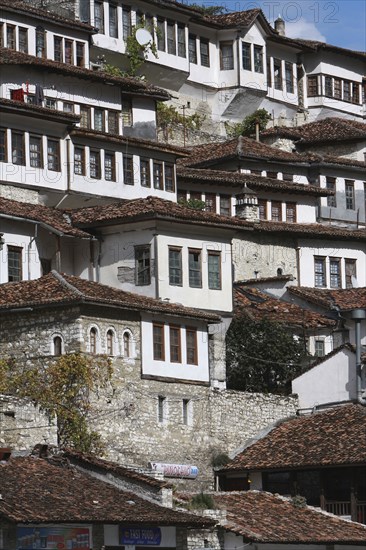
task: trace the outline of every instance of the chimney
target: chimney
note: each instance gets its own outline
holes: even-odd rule
[[[236,195],[236,216],[241,219],[248,221],[255,222],[259,222],[259,210],[258,199],[256,193],[252,190],[248,188],[246,184],[245,184],[240,194]]]
[[[285,27],[285,22],[280,15],[279,16],[275,21],[274,23],[275,29],[281,37],[282,36],[286,36]]]

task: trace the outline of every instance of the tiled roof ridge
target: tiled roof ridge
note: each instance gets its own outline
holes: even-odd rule
[[[294,127],[282,126],[276,126],[267,129],[260,133],[263,136],[281,136],[295,141],[298,145],[332,140],[342,141],[349,140],[366,139],[366,123],[341,117],[327,117],[321,120],[317,120]],[[340,134],[337,138],[333,135],[328,135],[326,132],[330,125],[335,130],[344,130],[354,135],[344,135]],[[310,136],[317,130],[322,133],[318,136],[316,135]]]
[[[55,270],[52,270],[51,273],[54,278],[63,286],[72,292],[76,295],[82,298],[86,298],[85,297],[84,293],[80,291],[73,285],[63,277],[64,276]]]

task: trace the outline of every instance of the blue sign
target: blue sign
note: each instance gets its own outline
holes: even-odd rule
[[[161,529],[157,527],[148,527],[144,528],[136,527],[121,527],[120,536],[121,539],[120,542],[123,545],[135,545],[139,546],[146,545],[158,546],[161,542]]]

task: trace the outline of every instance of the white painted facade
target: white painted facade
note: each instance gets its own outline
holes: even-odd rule
[[[343,347],[336,353],[330,356],[329,358],[325,357],[323,361],[296,378],[292,382],[292,392],[298,395],[300,409],[310,409],[319,405],[335,402],[339,402],[351,400],[357,398],[357,383],[356,374],[355,353],[346,347]]]

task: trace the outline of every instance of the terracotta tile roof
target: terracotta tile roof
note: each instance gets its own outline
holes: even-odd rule
[[[0,112],[12,112],[16,111],[17,113],[21,112],[26,114],[29,116],[37,118],[41,117],[47,119],[67,124],[80,122],[80,115],[56,110],[12,100],[0,98]]]
[[[248,491],[244,492],[227,492],[217,493],[212,495],[217,506],[226,510],[227,523],[223,525],[225,530],[243,536],[244,540],[260,543],[285,544],[311,544],[364,543],[366,539],[366,526],[351,522],[323,512],[310,506],[299,507],[294,505],[290,499],[262,491]]]
[[[92,81],[114,84],[120,87],[122,93],[131,94],[138,96],[147,96],[161,100],[167,100],[171,96],[164,90],[146,83],[138,79],[130,77],[116,77],[102,71],[95,71],[71,65],[60,63],[52,60],[40,58],[5,48],[0,48],[0,65],[8,66],[9,65],[32,66],[48,72],[53,72],[68,76],[73,76]]]
[[[262,232],[280,233],[283,234],[289,233],[299,236],[309,237],[309,236],[333,239],[355,240],[363,242],[366,242],[366,234],[365,230],[348,228],[347,227],[343,228],[338,226],[315,223],[304,224],[294,223],[289,223],[266,221],[261,221],[253,226],[255,231]]]
[[[17,308],[77,304],[85,303],[111,306],[134,311],[148,311],[168,315],[179,315],[183,317],[218,322],[220,318],[214,314],[175,304],[162,302],[156,299],[138,295],[94,282],[89,281],[73,276],[59,273],[54,271],[38,279],[28,281],[5,283],[0,285],[0,311],[12,310]]]
[[[247,448],[220,470],[223,471],[264,470],[300,468],[349,465],[366,465],[366,407],[354,404],[349,404],[285,421],[265,436]]]
[[[301,164],[307,166],[312,165],[341,165],[357,167],[364,169],[365,163],[357,160],[323,154],[288,152],[272,146],[257,141],[248,137],[240,136],[241,137],[223,142],[212,143],[194,147],[191,150],[191,154],[178,162],[183,166],[200,168],[208,166],[216,165],[224,161],[232,159],[255,159],[276,161],[282,163]]]
[[[114,135],[103,132],[81,128],[73,128],[70,132],[71,137],[82,138],[96,139],[100,142],[105,142],[119,144],[119,145],[124,144],[130,146],[143,147],[147,149],[171,153],[177,156],[186,156],[186,149],[182,147],[174,145],[170,145],[163,142],[153,141],[135,137]]]
[[[248,279],[237,281],[237,284],[239,284],[243,286],[254,286],[254,288],[256,284],[271,282],[281,282],[292,281],[294,278],[292,274],[282,274],[284,275],[280,275],[268,277],[260,277]]]
[[[153,477],[125,467],[115,462],[107,461],[96,456],[68,449],[62,453],[71,463],[86,468],[95,469],[104,473],[112,473],[119,477],[127,478],[138,483],[159,489],[172,487],[172,485],[166,481],[160,480]]]
[[[306,301],[331,309],[339,309],[343,311],[348,311],[359,308],[366,308],[366,287],[343,289],[325,289],[306,287],[287,287],[290,293]]]
[[[248,10],[242,11],[236,11],[219,15],[209,16],[205,16],[203,17],[205,21],[215,23],[223,28],[238,27],[250,27],[254,23],[258,16],[262,16],[262,22],[264,19],[268,30],[269,24],[265,19],[263,12],[258,8]]]
[[[178,182],[183,183],[207,183],[218,185],[231,185],[240,188],[246,183],[251,189],[261,191],[259,190],[278,192],[288,192],[294,194],[304,194],[318,196],[325,196],[330,194],[334,195],[334,191],[307,184],[300,184],[277,179],[258,176],[251,174],[246,174],[221,170],[189,168],[182,165],[178,165],[177,170]]]
[[[336,321],[292,303],[286,302],[253,287],[250,288],[237,282],[234,286],[235,315],[242,315],[243,313],[253,320],[258,321],[265,319],[273,321],[294,327],[302,327],[310,329],[314,329],[324,327],[330,327],[335,325]]]
[[[0,9],[5,12],[9,11],[22,14],[26,16],[32,16],[43,21],[51,22],[60,25],[82,30],[91,34],[97,32],[94,28],[88,24],[82,22],[75,19],[63,17],[51,11],[34,7],[30,2],[24,2],[17,0],[0,0]]]
[[[115,487],[78,470],[74,467],[65,465],[58,466],[43,459],[31,457],[13,457],[8,462],[0,464],[0,482],[2,498],[0,502],[0,515],[12,522],[33,523],[115,523],[135,525],[161,525],[203,527],[213,526],[212,520],[166,508],[145,500],[130,492],[122,491]]]
[[[358,51],[347,49],[337,46],[318,41],[302,39],[297,38],[295,41],[302,45],[313,49],[318,52],[322,50],[326,50],[345,55],[345,56],[350,57],[355,57],[361,60],[361,61],[365,61],[366,57],[366,53]]]
[[[22,219],[38,222],[51,231],[58,234],[71,237],[92,239],[91,235],[79,229],[72,226],[70,222],[70,218],[61,211],[54,208],[36,204],[30,204],[7,199],[0,197],[0,218],[2,217],[13,216]]]
[[[366,140],[366,123],[360,121],[356,121],[333,117],[335,118],[327,118],[300,126],[296,127],[276,127],[265,130],[260,134],[263,136],[277,136],[292,139],[297,141],[296,145],[310,144],[312,143],[341,141],[350,140]]]
[[[243,221],[237,218],[230,218],[217,214],[189,208],[176,203],[155,197],[150,196],[144,199],[139,199],[120,201],[105,206],[89,207],[83,208],[69,212],[75,226],[84,227],[96,226],[106,223],[128,223],[145,219],[162,219],[180,222],[186,222],[196,225],[227,227],[231,229],[239,226],[243,229],[251,230],[251,224]]]

